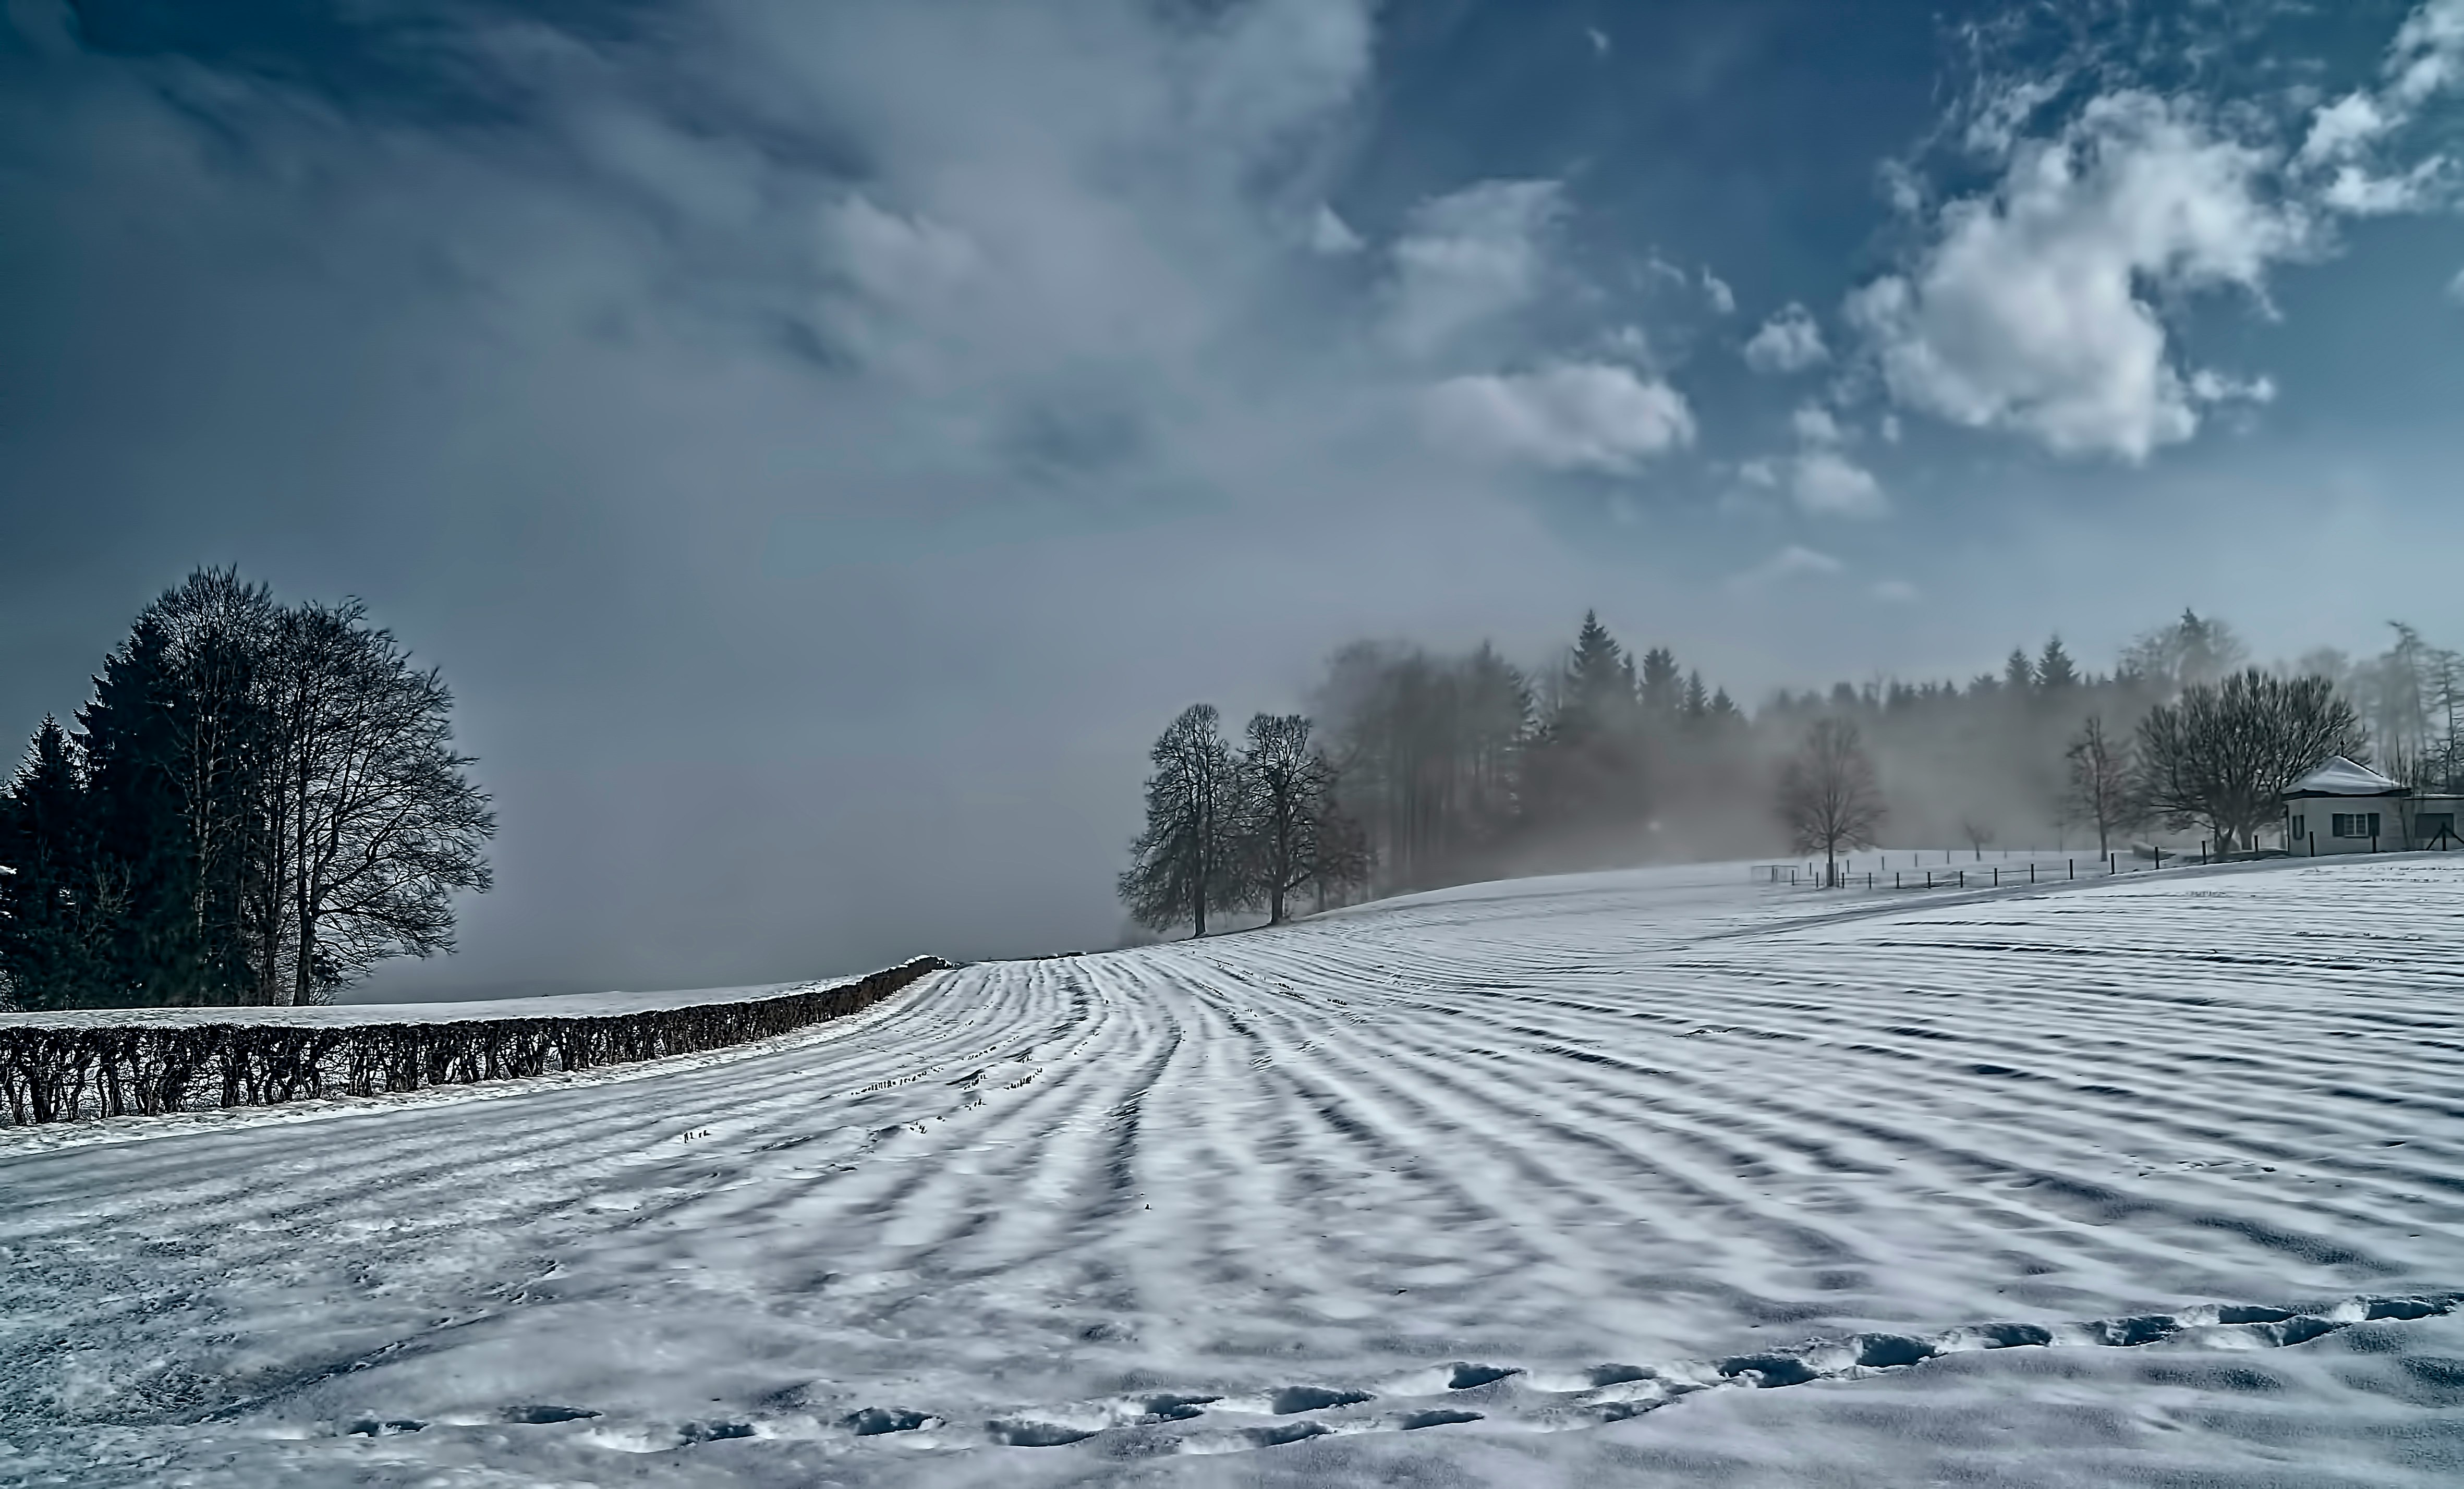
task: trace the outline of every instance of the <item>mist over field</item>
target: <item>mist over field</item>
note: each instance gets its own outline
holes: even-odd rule
[[[694,0],[594,8],[451,0],[326,12],[270,2],[191,11],[100,0],[12,7],[0,39],[0,723],[15,739],[77,708],[136,611],[196,566],[235,565],[288,602],[355,596],[453,689],[455,741],[496,811],[493,890],[461,899],[453,955],[388,960],[350,996],[375,999],[749,983],[879,966],[923,949],[967,957],[1114,944],[1150,741],[1189,703],[1339,721],[1334,656],[1354,642],[1459,660],[1488,642],[1547,707],[1587,609],[1635,662],[1661,647],[1758,721],[1780,691],[1874,690],[1894,838],[1948,846],[1966,817],[2050,846],[2044,779],[2063,731],[1887,710],[1892,684],[1969,683],[2058,636],[2086,677],[2188,608],[2231,622],[2258,664],[2383,656],[2401,619],[2437,646],[2464,635],[2451,577],[2459,376],[2455,6],[2382,0],[2334,8],[1834,6],[1803,0],[1652,6],[801,4]],[[1669,748],[1642,760],[1650,800],[1472,851],[1397,837],[1381,885],[1777,848],[1755,753]]]

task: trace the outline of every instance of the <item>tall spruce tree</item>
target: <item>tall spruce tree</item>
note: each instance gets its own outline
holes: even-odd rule
[[[2075,687],[2079,680],[2076,666],[2057,634],[2049,639],[2035,663],[2035,683],[2041,693],[2054,694]]]
[[[85,788],[73,747],[55,717],[44,718],[27,756],[0,797],[0,1005],[31,1010],[55,1010],[82,1006],[104,975],[100,961],[120,908],[112,881],[99,874]]]
[[[1680,668],[1673,651],[1665,647],[1655,647],[1644,652],[1640,668],[1639,686],[1639,702],[1646,714],[1655,719],[1673,717],[1681,711],[1683,697]]]
[[[87,807],[96,874],[120,887],[120,903],[108,930],[109,953],[103,960],[93,1000],[105,1006],[189,1004],[209,1000],[208,958],[192,919],[197,865],[183,806],[180,769],[184,755],[178,690],[168,629],[150,614],[141,618],[126,642],[107,657],[91,700],[77,713],[78,749],[85,765]]]
[[[1697,669],[1689,673],[1683,693],[1683,712],[1687,720],[1699,723],[1706,719],[1710,712],[1710,702],[1701,671]]]
[[[1606,732],[1621,724],[1636,696],[1631,663],[1595,612],[1587,611],[1567,662],[1557,708],[1551,728],[1561,736],[1589,735]]]

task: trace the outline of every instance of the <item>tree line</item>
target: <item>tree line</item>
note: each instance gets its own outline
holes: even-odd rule
[[[2261,829],[2281,816],[2280,793],[2333,755],[2367,761],[2367,735],[2353,706],[2322,676],[2285,677],[2248,668],[2213,683],[2189,684],[2175,700],[2149,706],[2132,734],[2115,735],[2100,713],[2089,713],[2064,748],[2065,772],[2052,821],[2093,829],[2101,854],[2111,852],[2115,835],[2157,823],[2177,831],[2203,828],[2215,855],[2258,850]],[[1851,718],[1817,718],[1779,772],[1773,808],[1794,850],[1824,857],[1823,885],[1838,887],[1840,854],[1873,845],[1889,809],[1858,726]],[[1972,819],[1962,821],[1960,834],[1980,854],[1994,833]]]
[[[2362,659],[2313,651],[2292,667],[2250,668],[2248,647],[2226,622],[2189,610],[2136,638],[2102,670],[2081,665],[2057,635],[1967,681],[1881,679],[1774,694],[1750,712],[1663,645],[1630,650],[1592,613],[1552,664],[1527,670],[1486,645],[1452,655],[1403,643],[1358,642],[1336,650],[1291,725],[1310,737],[1323,820],[1344,824],[1342,872],[1308,882],[1328,901],[1525,874],[1809,849],[1801,803],[1830,795],[1829,821],[1926,843],[2094,840],[2101,852],[2144,828],[2203,829],[2219,848],[2251,846],[2277,811],[2275,793],[2331,753],[2367,761],[2376,739],[2383,770],[2421,788],[2464,785],[2464,666],[2400,623],[2387,653]],[[1186,886],[1219,886],[1206,908],[1215,917],[1262,907],[1229,842],[1206,854],[1187,845],[1207,810],[1195,787],[1158,783],[1198,779],[1193,766],[1163,767],[1168,753],[1202,747],[1186,712],[1157,744],[1147,827],[1121,888],[1136,919],[1154,929],[1198,924],[1194,887],[1156,895],[1157,845],[1171,840]],[[1861,786],[1839,800],[1844,770]]]
[[[489,798],[473,784],[451,738],[451,692],[435,668],[418,668],[392,633],[371,624],[360,602],[282,603],[231,570],[200,570],[146,606],[103,666],[69,728],[47,716],[0,801],[0,999],[20,1008],[321,1003],[391,955],[424,956],[452,949],[453,894],[491,887],[484,848],[495,829]]]

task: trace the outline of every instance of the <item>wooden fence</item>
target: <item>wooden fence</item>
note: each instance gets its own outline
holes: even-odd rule
[[[375,1094],[539,1075],[711,1050],[776,1036],[858,1012],[949,963],[929,955],[847,983],[739,1000],[621,1014],[350,1024],[231,1020],[99,1024],[34,1022],[0,1025],[0,1125],[24,1125]]]

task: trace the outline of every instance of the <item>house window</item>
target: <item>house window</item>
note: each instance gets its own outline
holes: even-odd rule
[[[2298,842],[2306,836],[2305,817],[2299,815],[2294,815],[2291,820],[2291,837]]]
[[[2455,835],[2453,812],[2441,813],[2422,813],[2416,817],[2416,836],[2423,841],[2434,841],[2442,839],[2453,839]]]
[[[2331,814],[2331,835],[2337,838],[2358,839],[2378,837],[2380,832],[2380,813],[2362,814]]]

